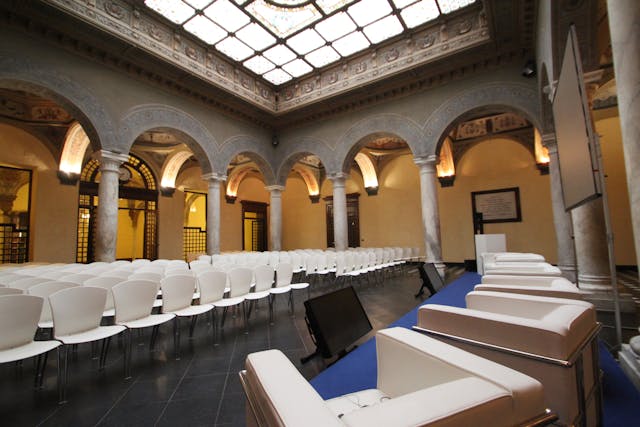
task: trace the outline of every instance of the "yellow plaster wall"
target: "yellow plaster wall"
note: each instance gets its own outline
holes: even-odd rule
[[[541,253],[549,262],[556,263],[557,253],[550,193],[549,175],[540,175],[535,165],[534,158],[529,151],[517,142],[507,139],[494,139],[479,143],[468,150],[456,166],[456,176],[454,186],[442,188],[438,185],[438,192],[443,258],[446,262],[462,262],[466,259],[475,259],[471,192],[512,187],[519,187],[522,218],[521,222],[485,224],[484,233],[505,233],[508,251]]]
[[[40,141],[31,135],[15,127],[0,123],[0,164],[33,170],[32,183],[30,254],[30,260],[36,262],[75,262],[77,214],[78,198],[78,186],[60,185],[56,175],[57,161]]]
[[[283,222],[282,227],[282,250],[291,250],[301,248],[326,248],[326,235],[325,202],[321,200],[313,205],[308,195],[308,190],[304,181],[298,174],[294,173],[290,175],[286,182],[285,189],[282,193]]]
[[[250,174],[240,184],[238,190],[238,197],[234,204],[225,203],[224,194],[224,189],[221,190],[221,251],[238,251],[242,250],[242,200],[269,203],[269,194],[262,179]],[[267,237],[268,235],[268,218],[267,220]],[[269,218],[269,209],[267,209],[267,215]]]
[[[158,258],[167,259],[183,259],[183,234],[184,212],[184,194],[181,190],[176,190],[172,197],[166,197],[159,195],[158,202]]]

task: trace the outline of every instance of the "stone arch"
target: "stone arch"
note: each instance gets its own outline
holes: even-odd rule
[[[535,87],[519,83],[501,82],[503,83],[492,83],[464,91],[450,98],[439,107],[429,116],[424,125],[425,144],[420,147],[420,151],[414,151],[414,155],[419,156],[436,154],[441,143],[448,134],[456,122],[470,113],[484,110],[491,111],[498,107],[505,111],[514,112],[524,116],[528,120],[537,128],[541,129],[539,99]]]
[[[89,137],[93,149],[97,151],[101,149],[112,150],[116,148],[118,139],[116,122],[111,113],[107,111],[102,102],[86,87],[65,74],[51,68],[50,64],[42,64],[32,59],[19,58],[9,54],[0,54],[0,88],[26,91],[53,100],[61,106],[80,123]]]
[[[325,143],[311,138],[304,138],[295,143],[296,150],[288,153],[278,168],[277,184],[284,186],[290,172],[298,161],[302,158],[309,155],[313,155],[319,158],[322,164],[326,167],[325,159],[329,158],[328,154],[330,151]]]
[[[218,143],[208,130],[197,120],[190,115],[181,110],[166,105],[152,104],[135,106],[127,112],[120,121],[122,139],[116,151],[123,153],[128,153],[137,137],[146,131],[159,128],[170,129],[178,132],[184,137],[185,143],[191,150],[199,161],[203,174],[216,172],[213,168],[213,154],[218,147]]]
[[[231,138],[225,141],[216,157],[215,170],[225,173],[229,164],[236,155],[241,154],[245,155],[255,162],[263,175],[266,186],[275,185],[275,175],[269,161],[272,157],[271,146],[265,142],[260,142],[251,136],[245,135],[239,135]]]
[[[362,147],[371,141],[378,138],[388,136],[395,136],[400,138],[405,141],[414,154],[421,152],[425,141],[424,135],[419,125],[407,117],[397,114],[385,113],[365,118],[355,124],[340,137],[336,146],[335,155],[336,163],[326,165],[328,172],[340,172],[349,173],[353,159],[357,153]]]

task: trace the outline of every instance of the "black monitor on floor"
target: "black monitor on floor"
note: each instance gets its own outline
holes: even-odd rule
[[[423,295],[425,286],[429,290],[431,295],[435,294],[438,291],[445,286],[445,284],[436,267],[434,263],[425,263],[423,262],[419,264],[418,269],[422,283],[420,288],[418,292],[415,296],[417,299]]]
[[[362,305],[353,287],[347,287],[305,301],[306,318],[311,332],[317,346],[317,352],[325,358],[344,354],[347,348],[360,338],[372,330],[372,326]]]

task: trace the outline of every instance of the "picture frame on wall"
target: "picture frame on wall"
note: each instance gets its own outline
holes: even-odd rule
[[[522,222],[519,188],[517,187],[489,190],[471,192],[473,216],[480,218],[482,223]]]

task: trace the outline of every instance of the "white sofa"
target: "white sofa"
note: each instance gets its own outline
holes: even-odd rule
[[[545,391],[545,403],[553,411],[558,413],[560,422],[569,425],[581,423],[584,417],[588,425],[595,425],[600,417],[599,382],[596,335],[599,329],[594,306],[585,301],[496,292],[482,292],[472,291],[466,297],[467,308],[463,308],[435,305],[426,305],[419,308],[417,328],[445,342],[519,371],[537,379],[543,384]]]
[[[562,277],[562,271],[557,267],[545,262],[486,262],[484,265],[484,275],[517,275],[540,276],[551,276]]]
[[[583,293],[577,286],[566,279],[561,277],[528,276],[504,275],[499,274],[495,275],[483,275],[481,284],[475,286],[474,290],[481,291],[509,292],[514,293],[572,299],[583,299]]]
[[[539,382],[521,373],[463,351],[413,331],[401,327],[378,331],[376,337],[377,359],[377,388],[353,393],[325,401],[302,376],[291,362],[278,350],[270,350],[247,355],[246,369],[239,374],[247,398],[247,426],[301,426],[308,427],[355,426],[480,426],[544,425],[557,418],[545,410],[542,387]]]

